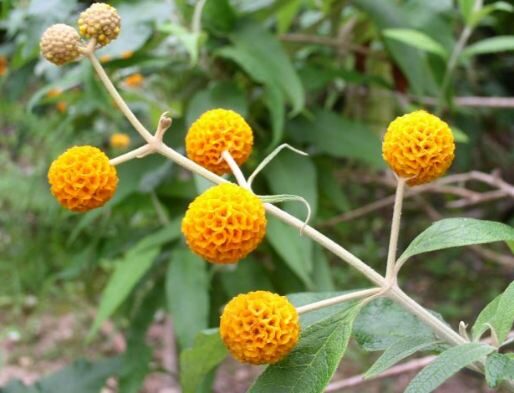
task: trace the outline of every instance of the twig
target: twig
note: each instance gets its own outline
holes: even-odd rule
[[[357,291],[326,299],[313,303],[298,307],[297,310],[298,314],[302,314],[311,311],[337,304],[367,297],[374,295],[381,291],[381,288],[373,288],[369,289]]]
[[[388,252],[387,260],[387,264],[386,279],[391,282],[391,281],[396,279],[394,272],[395,271],[394,267],[396,260],[396,255],[398,244],[398,240],[400,227],[402,207],[404,195],[406,184],[406,179],[402,178],[398,178],[397,181],[393,214]]]
[[[370,381],[400,375],[409,372],[415,371],[428,365],[437,357],[435,356],[429,356],[417,359],[398,365],[397,365],[378,375],[373,378],[365,379],[364,374],[357,375],[352,377],[330,383],[325,390],[326,393],[336,392],[343,389],[357,386]]]

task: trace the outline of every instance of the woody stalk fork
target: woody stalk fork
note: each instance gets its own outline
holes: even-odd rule
[[[399,179],[399,185],[395,207],[390,246],[388,254],[388,265],[386,277],[381,275],[356,256],[314,228],[279,208],[269,203],[265,203],[265,208],[267,212],[287,224],[302,230],[303,234],[319,244],[368,278],[376,287],[361,292],[362,298],[379,295],[387,297],[401,305],[428,325],[443,339],[454,346],[470,342],[424,308],[399,288],[396,278],[399,270],[395,268],[395,252],[399,230],[401,207],[401,202],[403,194],[403,179]],[[146,142],[146,144],[110,161],[114,166],[126,161],[153,153],[161,154],[177,164],[195,173],[216,184],[227,183],[226,179],[210,171],[184,156],[165,144],[162,139],[165,132],[171,124],[171,120],[166,113],[161,116],[155,135],[151,134],[135,116],[117,90],[94,54],[95,44],[93,40],[82,52],[90,61],[103,84],[127,119]],[[338,299],[334,298],[314,303],[299,309],[300,313],[347,301],[347,297],[343,296]],[[230,158],[230,154],[226,152],[224,157],[242,188],[249,186],[237,164]],[[353,295],[353,299],[360,297]]]

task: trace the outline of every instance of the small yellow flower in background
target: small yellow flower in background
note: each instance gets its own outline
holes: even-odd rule
[[[46,95],[49,98],[54,98],[60,96],[62,94],[62,90],[58,88],[53,88],[49,90]]]
[[[223,151],[227,149],[238,165],[241,165],[247,160],[251,153],[253,146],[253,134],[251,129],[243,117],[234,111],[223,109],[215,109],[206,112],[191,125],[186,137],[186,149],[188,157],[209,170],[218,174],[230,173],[230,168],[221,157]]]
[[[47,29],[43,34],[40,41],[40,46],[41,54],[49,61],[59,66],[76,60],[80,55],[80,37],[77,31],[73,27],[63,24],[55,24]]]
[[[227,183],[212,187],[199,196],[190,204],[182,222],[182,231],[191,250],[208,261],[214,263],[224,264],[235,263],[244,258],[260,244],[266,232],[266,223],[265,210],[262,201],[249,191],[231,183]]]
[[[135,88],[140,87],[143,85],[144,81],[144,77],[143,75],[139,73],[134,73],[136,74],[129,75],[128,77],[124,78],[122,83],[127,86]]]
[[[95,3],[80,14],[78,22],[79,31],[82,36],[88,38],[95,38],[99,45],[104,46],[117,38],[120,32],[121,24],[121,19],[115,8],[105,3]]]
[[[300,332],[299,320],[297,311],[287,298],[267,291],[256,291],[245,294],[238,295],[229,302],[224,309],[220,323],[220,334],[223,341],[234,357],[240,361],[252,364],[267,364],[274,363],[284,358],[297,344]]]
[[[427,183],[443,175],[453,162],[455,146],[453,134],[447,123],[437,117],[423,110],[419,110],[399,117],[390,123],[384,137],[382,148],[383,158],[397,175],[406,179],[408,184],[412,186]]]
[[[110,146],[115,149],[127,149],[129,146],[131,141],[130,136],[124,133],[115,133],[111,135],[110,140]]]
[[[4,56],[0,56],[0,77],[4,76],[7,74],[8,68],[8,61],[6,57]]]
[[[104,64],[112,60],[112,57],[109,55],[102,55],[99,57],[99,61],[103,64]]]
[[[125,60],[131,58],[134,54],[134,52],[132,51],[126,51],[122,52],[120,57]]]
[[[62,206],[72,211],[79,212],[84,212],[101,206],[111,199],[117,188],[118,179],[116,168],[110,164],[107,156],[98,148],[91,146],[76,146],[69,149],[58,157],[51,165],[48,172],[48,179],[51,186],[51,192]]]
[[[59,112],[64,113],[66,112],[68,108],[68,104],[64,101],[60,101],[56,103],[56,108]]]

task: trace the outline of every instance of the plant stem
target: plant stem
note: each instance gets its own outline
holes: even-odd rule
[[[388,280],[346,249],[304,222],[275,206],[265,202],[265,210],[285,223],[303,231],[304,234],[360,272],[383,291],[384,295],[401,305],[433,329],[435,333],[452,345],[458,345],[468,342],[443,321],[425,309],[401,290],[395,283],[391,284]],[[229,182],[225,179],[213,173],[174,150],[153,136],[137,119],[118,92],[93,54],[86,54],[93,64],[102,81],[122,112],[148,143],[152,152],[156,152],[166,157],[181,166],[199,175],[216,184]],[[509,391],[514,392],[514,385],[506,384]],[[328,299],[332,305],[342,301],[340,297],[337,301]]]
[[[381,291],[381,288],[373,288],[345,294],[326,299],[299,307],[297,309],[298,314],[306,313],[307,312],[317,310],[326,307],[346,302],[371,296],[376,294]]]
[[[390,282],[396,282],[395,270],[394,268],[396,260],[396,254],[400,227],[403,198],[405,189],[406,181],[404,178],[398,178],[394,204],[389,246],[388,250],[386,274],[386,279]]]
[[[142,146],[126,153],[112,159],[108,161],[111,165],[115,166],[135,158],[139,158],[148,154],[152,151],[152,149],[150,145],[146,144]]]
[[[94,54],[94,52],[86,52],[85,54],[90,61],[105,87],[119,108],[139,134],[143,137],[143,139],[149,143],[153,142],[153,136],[143,125],[130,109],[113,84],[100,63]]]
[[[448,88],[453,75],[454,70],[456,66],[461,53],[470,37],[473,30],[473,25],[468,22],[462,31],[460,36],[456,44],[453,49],[444,74],[443,80],[439,97],[438,103],[435,110],[435,115],[440,115],[444,107],[446,92]],[[473,7],[474,14],[482,8],[483,0],[475,0]]]
[[[225,151],[222,152],[222,159],[227,163],[231,170],[238,184],[242,187],[246,189],[250,189],[249,185],[246,180],[240,168],[234,159],[229,152],[225,150]]]

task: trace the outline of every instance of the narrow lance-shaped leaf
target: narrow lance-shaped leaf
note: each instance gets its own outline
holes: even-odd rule
[[[439,355],[432,363],[427,366],[419,373],[415,377],[408,386],[404,393],[429,393],[433,391],[454,374],[463,368],[475,362],[480,360],[487,355],[496,349],[493,347],[477,343],[469,343],[451,348]]]
[[[505,380],[514,380],[514,359],[502,354],[497,353],[493,353],[489,355],[486,361],[486,378],[487,382],[490,387],[494,388],[501,382]]]
[[[514,228],[508,225],[497,222],[467,218],[452,218],[441,220],[433,224],[427,229],[415,238],[401,256],[398,261],[402,262],[415,255],[431,251],[467,245],[480,244],[502,241],[510,241],[514,240]]]
[[[501,52],[506,51],[510,51],[514,50],[514,36],[496,36],[479,41],[473,44],[468,46],[462,53],[462,57],[470,57],[478,55],[485,54]]]
[[[323,391],[333,375],[346,349],[351,334],[353,322],[360,309],[359,305],[309,327],[304,331],[296,348],[284,360],[269,366],[250,389],[249,393],[318,393]]]
[[[207,328],[208,320],[209,299],[208,295],[209,285],[209,279],[206,267],[206,263],[200,258],[187,249],[179,249],[172,253],[166,279],[166,291],[169,310],[174,319],[174,325],[181,349],[184,349],[192,345],[195,336],[202,330]]]
[[[419,351],[429,350],[438,345],[441,341],[436,341],[425,336],[413,336],[409,337],[406,337],[399,340],[389,347],[377,360],[365,374],[365,378],[371,378],[381,373],[407,357]]]
[[[510,331],[514,321],[514,282],[512,282],[503,293],[500,298],[495,316],[492,322],[492,324],[495,330],[500,344],[503,343],[507,336]]]
[[[449,56],[447,52],[442,45],[437,42],[427,35],[419,31],[411,29],[395,28],[387,29],[383,31],[384,36],[388,38],[394,39],[428,52],[439,56],[445,59]]]
[[[97,331],[100,326],[118,307],[126,298],[137,283],[150,267],[159,252],[159,248],[145,248],[139,252],[136,247],[136,251],[130,252],[123,258],[117,262],[116,269],[110,279],[102,295],[98,312],[89,336],[90,339]]]
[[[474,324],[472,328],[472,335],[474,340],[478,341],[485,332],[492,326],[491,324],[496,314],[501,295],[499,295],[494,299],[481,311]]]
[[[183,393],[196,393],[196,389],[202,382],[208,373],[225,358],[228,352],[221,340],[218,328],[201,332],[195,339],[193,346],[183,351],[180,356],[181,375],[180,377]]]

